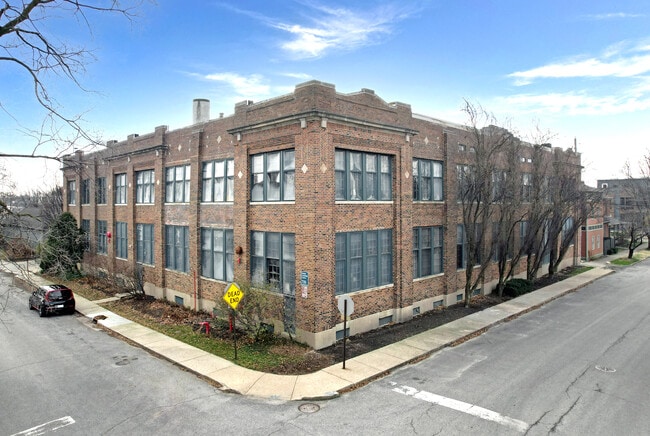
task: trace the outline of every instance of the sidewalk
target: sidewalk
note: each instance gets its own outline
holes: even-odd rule
[[[243,368],[230,361],[198,349],[119,316],[80,296],[75,296],[77,311],[91,320],[97,317],[98,324],[133,343],[192,372],[217,385],[224,391],[268,399],[281,400],[321,400],[333,398],[361,384],[381,377],[391,370],[428,356],[439,350],[498,324],[516,317],[586,285],[612,272],[608,267],[609,261],[624,255],[613,255],[580,264],[595,267],[589,271],[460,319],[346,361],[346,369],[339,363],[310,374],[302,375],[275,375]],[[9,263],[2,262],[0,269],[12,273],[18,281],[30,281],[35,284],[48,283],[38,275],[26,272]],[[37,264],[30,264],[30,269],[36,270]]]

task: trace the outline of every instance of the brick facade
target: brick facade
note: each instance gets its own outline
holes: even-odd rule
[[[128,259],[115,258],[114,238],[108,244],[108,254],[98,254],[93,244],[84,261],[85,268],[111,273],[128,273],[136,263],[136,224],[154,224],[154,265],[143,265],[147,294],[173,301],[181,298],[185,306],[210,312],[223,293],[227,282],[201,277],[201,228],[232,229],[236,251],[233,264],[235,280],[251,280],[251,232],[291,233],[295,238],[295,296],[278,295],[278,299],[295,299],[295,334],[298,339],[318,348],[332,345],[343,327],[336,297],[336,235],[340,233],[392,229],[392,283],[350,293],[355,309],[348,324],[351,335],[376,328],[383,322],[403,322],[440,304],[455,304],[464,284],[464,272],[456,269],[456,225],[461,220],[454,192],[456,180],[455,166],[460,160],[458,146],[463,134],[462,127],[412,114],[410,106],[400,103],[386,103],[367,88],[352,94],[338,94],[333,85],[313,81],[296,86],[294,93],[259,103],[247,101],[237,104],[233,115],[205,121],[173,131],[162,125],[149,135],[132,135],[124,142],[110,142],[105,150],[85,155],[79,153],[70,157],[64,170],[64,181],[75,180],[78,188],[84,179],[92,180],[90,204],[81,204],[78,191],[76,204],[63,206],[79,220],[89,220],[93,242],[98,220],[104,220],[114,236],[116,222],[128,223]],[[392,169],[392,201],[336,201],[335,153],[338,149],[389,156]],[[295,150],[294,178],[295,200],[251,202],[251,156],[283,150]],[[443,273],[413,280],[413,227],[443,226]],[[230,202],[201,202],[202,163],[217,159],[234,159],[234,200]],[[412,164],[414,158],[435,160],[443,163],[444,201],[413,201]],[[165,268],[165,224],[189,228],[189,272],[180,272]],[[190,165],[190,197],[188,203],[165,202],[165,169],[177,165]],[[153,204],[136,204],[136,172],[152,169],[155,175]],[[127,204],[114,204],[114,176],[126,172],[127,186]],[[99,177],[106,177],[106,205],[95,204],[95,181]],[[496,273],[491,269],[482,291],[488,293]],[[308,273],[309,283],[306,290],[301,285],[301,273]],[[283,330],[282,320],[276,320],[277,330]]]

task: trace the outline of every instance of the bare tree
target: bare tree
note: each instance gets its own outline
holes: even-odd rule
[[[463,110],[468,118],[465,139],[469,148],[466,161],[457,166],[457,198],[461,204],[462,226],[458,228],[458,241],[466,248],[459,259],[465,270],[465,305],[468,306],[473,293],[483,281],[495,249],[487,229],[498,211],[494,204],[506,198],[498,198],[505,193],[505,182],[506,178],[504,156],[507,149],[515,146],[516,139],[510,131],[504,128],[498,127],[494,115],[481,108],[466,101]]]
[[[628,258],[632,258],[636,249],[643,243],[643,238],[648,236],[648,247],[650,250],[650,152],[646,152],[639,164],[638,171],[641,177],[634,177],[634,172],[629,162],[625,164],[624,171],[626,179],[622,185],[620,212],[623,231],[628,238]]]
[[[73,0],[1,0],[0,5],[0,62],[7,67],[13,66],[23,73],[32,86],[32,97],[45,113],[45,119],[37,126],[22,126],[23,133],[33,141],[32,153],[21,153],[1,152],[0,157],[19,157],[40,158],[60,160],[62,156],[82,140],[84,146],[100,144],[98,139],[88,130],[83,127],[81,116],[67,113],[49,91],[48,79],[52,77],[63,77],[85,91],[78,77],[85,71],[85,65],[93,59],[92,52],[84,47],[78,47],[68,44],[61,36],[51,32],[47,24],[50,18],[68,18],[87,27],[89,34],[92,34],[92,19],[95,14],[108,13],[120,14],[128,19],[134,17],[135,8],[143,2],[139,0],[101,0],[89,3]],[[0,101],[0,109],[20,126],[22,121],[13,117],[5,102]],[[41,148],[47,144],[54,144],[57,151],[53,154],[41,153]]]

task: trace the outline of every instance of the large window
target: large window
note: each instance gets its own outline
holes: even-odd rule
[[[106,198],[106,178],[104,177],[98,177],[96,180],[96,190],[95,195],[97,204],[105,204],[107,203]]]
[[[69,180],[67,183],[67,200],[69,205],[75,205],[76,203],[76,181],[74,180]]]
[[[440,225],[435,227],[426,227],[414,228],[413,233],[413,274],[414,278],[424,277],[443,273],[443,229]]]
[[[121,174],[116,174],[114,178],[114,204],[127,204],[127,188],[126,173]]]
[[[190,200],[190,165],[183,165],[166,168],[166,184],[165,186],[166,190],[165,201],[168,203],[188,203]]]
[[[392,283],[392,229],[358,232],[336,233],[336,294],[342,294]]]
[[[119,258],[126,259],[128,258],[128,245],[127,222],[115,222],[115,256]]]
[[[233,229],[223,229],[201,228],[201,267],[201,275],[205,277],[226,281],[232,281],[234,276],[234,252]]]
[[[88,179],[83,179],[81,182],[81,204],[89,204],[90,202],[90,180]]]
[[[462,269],[466,268],[467,262],[467,255],[468,245],[466,237],[464,225],[457,225],[457,251],[456,255],[457,265],[457,269]]]
[[[202,202],[232,202],[234,198],[234,160],[230,159],[205,162],[203,164],[203,179]]]
[[[145,264],[152,265],[154,264],[154,224],[136,224],[136,262]]]
[[[251,201],[291,201],[295,200],[295,150],[284,150],[282,151],[258,154],[251,157],[252,178],[251,183]]]
[[[263,232],[252,232],[251,237],[251,270],[253,282],[257,284],[268,284],[275,290],[287,295],[295,295],[295,234]]]
[[[150,204],[154,203],[155,181],[155,175],[154,170],[145,170],[143,171],[139,171],[135,173],[136,177],[136,203],[143,204]]]
[[[96,239],[96,249],[97,253],[103,254],[107,254],[107,221],[103,220],[98,220],[96,223],[97,236]]]
[[[475,169],[473,166],[462,164],[456,165],[457,187],[457,200],[461,201],[465,199],[470,199],[473,193],[476,188],[475,183]]]
[[[443,167],[442,162],[422,159],[414,159],[412,167],[413,177],[413,201],[443,201]]]
[[[185,226],[165,225],[165,268],[183,272],[189,272],[189,227]]]
[[[390,156],[344,150],[335,150],[335,171],[336,183],[335,200],[368,201],[392,201],[392,173]]]
[[[521,198],[522,202],[530,202],[532,198],[532,174],[528,173],[522,174]]]
[[[82,219],[81,222],[81,228],[83,232],[84,248],[85,251],[89,251],[90,249],[91,234],[90,233],[91,230],[90,225],[90,220],[86,219]]]

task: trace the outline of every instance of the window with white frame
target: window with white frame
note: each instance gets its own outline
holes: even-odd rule
[[[166,191],[165,196],[165,201],[168,203],[189,203],[190,199],[190,164],[185,165],[175,166],[166,168],[165,187]]]
[[[201,276],[229,282],[233,280],[234,276],[234,242],[232,229],[223,229],[201,228]]]
[[[423,159],[413,159],[412,167],[413,177],[413,201],[443,201],[443,166],[442,162]]]
[[[413,274],[414,278],[424,277],[443,273],[443,226],[435,226],[433,227],[419,227],[413,229]]]
[[[100,254],[107,254],[107,221],[103,220],[98,220],[96,223],[96,252]]]
[[[136,262],[150,265],[154,265],[154,224],[146,224],[138,223],[136,226]]]
[[[81,204],[90,204],[90,179],[83,179],[81,182]]]
[[[282,151],[263,153],[251,156],[251,201],[258,202],[285,201],[291,201],[295,200],[295,150],[283,150]]]
[[[254,284],[269,284],[274,291],[281,292],[286,295],[295,295],[295,235],[286,233],[266,232],[253,231],[251,234],[251,277]]]
[[[172,270],[183,272],[189,272],[189,226],[165,225],[165,267]]]
[[[107,191],[106,178],[104,177],[98,177],[96,180],[95,187],[96,191],[95,192],[96,204],[106,204],[107,200],[106,191]]]
[[[203,163],[203,168],[202,202],[232,202],[234,198],[234,159],[226,159],[224,160],[216,160]]]
[[[335,200],[364,201],[392,201],[392,172],[390,156],[378,154],[336,149],[335,154]]]
[[[336,294],[343,294],[384,285],[392,283],[392,229],[387,229],[378,230],[338,233],[336,235],[335,255],[336,259]]]
[[[155,200],[155,174],[153,169],[148,170],[138,171],[135,173],[136,183],[136,203],[141,204],[153,204]]]
[[[114,175],[114,204],[127,204],[127,182],[126,173],[123,173]]]
[[[115,256],[119,258],[126,259],[128,258],[128,243],[127,222],[115,222]]]
[[[76,203],[76,181],[74,180],[68,180],[67,183],[67,200],[69,205],[75,205]]]

